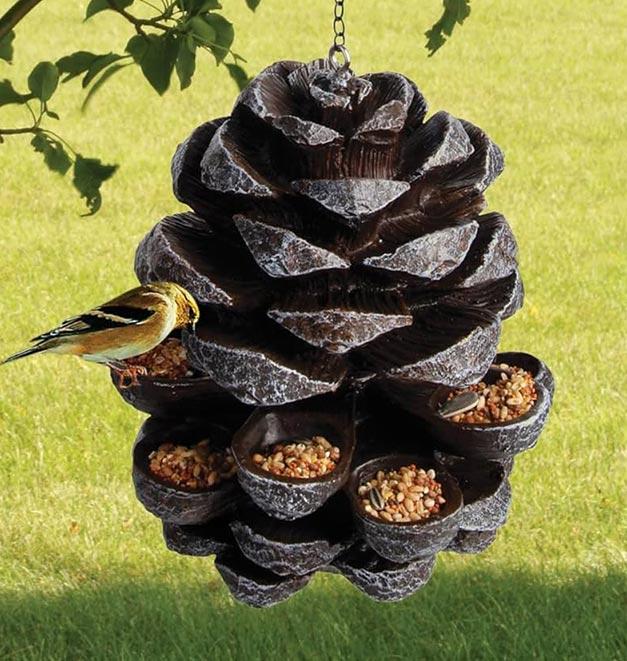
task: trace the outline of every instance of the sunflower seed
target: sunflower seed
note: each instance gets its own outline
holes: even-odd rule
[[[499,364],[494,364],[490,365],[489,370],[494,371],[501,373],[505,373],[507,375],[511,375],[513,372],[512,368],[506,364],[503,363]]]
[[[384,509],[385,505],[385,501],[382,496],[378,488],[375,487],[370,490],[369,497],[371,503],[375,510],[380,510]]]
[[[479,402],[479,395],[473,391],[465,391],[452,399],[443,403],[439,409],[439,413],[442,417],[447,418],[475,409]]]

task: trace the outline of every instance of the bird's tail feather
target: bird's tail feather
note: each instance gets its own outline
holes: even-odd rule
[[[0,365],[12,362],[21,358],[44,351],[50,347],[46,344],[40,344],[35,346],[30,347],[11,355],[4,360],[0,361]]]

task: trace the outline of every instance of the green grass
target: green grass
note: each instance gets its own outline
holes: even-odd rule
[[[548,362],[557,376],[557,395],[552,416],[538,448],[520,457],[512,479],[515,495],[510,521],[489,551],[479,557],[441,556],[433,579],[423,591],[399,605],[379,605],[369,601],[340,577],[322,576],[287,603],[262,613],[233,603],[209,560],[179,557],[164,550],[159,525],[135,500],[130,479],[130,447],[142,416],[123,404],[108,382],[107,370],[58,357],[32,359],[0,369],[0,658],[215,659],[299,658],[623,659],[627,645],[620,601],[625,592],[625,538],[619,514],[624,507],[624,367],[625,185],[624,45],[620,28],[627,20],[627,5],[619,0],[604,3],[485,0],[474,2],[472,18],[434,58],[426,59],[421,33],[440,10],[439,1],[348,2],[347,16],[349,42],[356,71],[397,70],[416,80],[435,110],[443,108],[483,126],[506,153],[507,170],[489,192],[490,208],[504,212],[516,232],[527,295],[525,308],[506,325],[501,347],[531,351]],[[68,182],[46,171],[23,139],[1,145],[0,356],[19,349],[26,339],[70,314],[133,285],[132,260],[137,241],[161,216],[180,208],[172,197],[168,163],[176,144],[200,122],[229,112],[236,92],[229,78],[206,59],[191,90],[158,98],[134,71],[126,71],[98,96],[86,115],[79,114],[80,86],[66,86],[59,98],[63,135],[83,152],[123,166],[106,188],[104,208],[95,218],[80,219],[81,205]],[[308,59],[325,54],[329,39],[330,2],[263,0],[255,17],[240,2],[225,3],[238,27],[238,49],[247,56],[251,73],[280,58]],[[25,20],[16,39],[16,65],[0,65],[0,77],[26,75],[32,64],[80,49],[109,50],[117,38],[121,50],[130,33],[116,17],[102,17],[82,26],[80,4],[48,0]],[[3,110],[2,126],[17,119]]]

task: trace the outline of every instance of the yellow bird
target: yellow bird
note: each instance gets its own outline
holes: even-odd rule
[[[90,361],[105,364],[118,373],[121,386],[129,374],[135,384],[137,374],[146,374],[143,367],[130,367],[122,361],[147,352],[159,344],[175,329],[186,328],[193,331],[200,314],[197,302],[189,292],[179,285],[171,282],[155,282],[131,290],[87,312],[67,319],[57,327],[32,339],[34,345],[8,357],[1,364],[10,362],[29,355],[46,352],[76,355]]]

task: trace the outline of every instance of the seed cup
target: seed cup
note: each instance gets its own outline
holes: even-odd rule
[[[546,365],[536,358],[528,354],[518,353],[497,354],[494,362],[498,364],[503,363],[522,368],[531,373],[535,382],[537,397],[536,401],[528,412],[515,419],[503,422],[485,423],[457,423],[442,417],[438,411],[453,389],[448,387],[440,387],[434,390],[429,398],[425,415],[432,434],[446,451],[459,456],[487,459],[500,459],[509,458],[535,445],[546,422],[551,404],[553,387],[553,378]],[[486,374],[483,379],[487,383],[491,383],[499,377],[495,370]]]
[[[229,447],[230,434],[227,429],[208,422],[199,421],[182,423],[156,418],[149,418],[141,427],[132,452],[133,460],[132,474],[137,497],[147,510],[166,522],[181,525],[193,525],[202,524],[231,510],[241,498],[242,494],[237,481],[234,477],[203,489],[195,490],[175,486],[155,475],[149,469],[149,454],[166,441],[181,445],[189,446],[205,438],[209,438],[211,450],[224,450]]]
[[[416,559],[431,556],[447,547],[457,533],[462,513],[463,503],[462,493],[455,478],[442,467],[433,457],[410,455],[392,455],[371,460],[359,466],[352,472],[347,487],[351,500],[353,512],[357,525],[369,546],[379,555],[395,563],[406,563]],[[388,522],[382,519],[376,519],[365,512],[358,494],[358,487],[374,477],[378,471],[396,470],[411,463],[426,470],[433,468],[436,472],[436,479],[442,486],[442,495],[446,501],[438,513],[418,522]]]
[[[317,406],[310,403],[306,405],[285,406],[273,409],[258,409],[233,437],[232,449],[239,468],[238,473],[239,482],[257,506],[271,516],[285,520],[292,520],[309,515],[319,508],[344,485],[347,479],[352,455],[355,443],[354,426],[352,421],[351,406],[347,404],[347,410],[338,410],[322,403]],[[264,451],[272,445],[315,436],[323,436],[333,445],[340,449],[341,454],[334,470],[320,477],[302,479],[272,474],[262,469],[253,462],[252,453]]]
[[[140,411],[159,416],[190,414],[207,414],[208,410],[214,410],[222,416],[229,410],[237,426],[238,421],[243,421],[250,412],[251,408],[233,400],[230,395],[207,376],[188,376],[175,379],[145,375],[138,376],[136,384],[121,388],[117,375],[111,370],[111,379],[116,389],[125,401]]]

